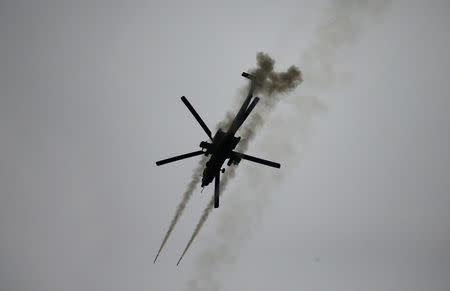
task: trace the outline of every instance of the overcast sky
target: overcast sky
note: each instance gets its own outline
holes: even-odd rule
[[[354,1],[348,0],[310,1],[118,1],[0,0],[0,289],[5,291],[84,290],[424,290],[447,291],[450,285],[450,145],[450,19],[450,3],[445,0]],[[206,136],[179,99],[185,94],[212,130],[235,105],[239,89],[248,83],[239,74],[255,66],[257,51],[269,53],[276,61],[276,70],[283,71],[295,64],[303,71],[304,81],[295,92],[284,97],[267,119],[247,153],[282,163],[280,170],[240,162],[236,175],[180,265],[175,265],[214,190],[211,186],[201,193],[200,184],[155,265],[153,259],[200,157],[156,168],[156,160],[195,150]]]

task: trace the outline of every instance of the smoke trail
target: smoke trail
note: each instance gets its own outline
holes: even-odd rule
[[[227,192],[226,206],[221,210],[215,226],[215,240],[204,249],[200,253],[196,259],[194,278],[188,282],[187,290],[220,290],[220,285],[215,276],[220,273],[220,267],[225,263],[229,264],[235,261],[243,242],[248,238],[251,232],[262,216],[264,208],[267,204],[276,185],[281,179],[280,172],[274,172],[269,169],[261,167],[252,167],[251,170],[243,168],[245,180],[242,185],[235,185],[237,189],[251,188],[250,192],[235,191]],[[285,173],[289,168],[288,162],[292,163],[296,162],[286,158],[296,152],[295,148],[307,143],[313,118],[319,114],[324,112],[328,109],[314,97],[297,96],[297,102],[302,105],[293,114],[301,116],[297,121],[296,134],[283,139],[273,147],[264,143],[264,154],[272,157],[275,152],[279,154],[283,152],[282,166]],[[292,121],[293,117],[289,116],[270,118],[271,128],[288,128]],[[264,138],[279,138],[278,133],[269,130],[264,132]],[[288,145],[296,144],[288,150],[284,148],[280,150],[279,145]],[[209,203],[204,213],[210,205]]]
[[[337,71],[337,65],[339,56],[342,50],[356,43],[362,34],[366,22],[381,19],[383,15],[392,2],[391,0],[334,0],[325,12],[324,21],[317,28],[315,32],[315,39],[310,48],[304,51],[301,58],[302,62],[301,66],[305,72],[305,84],[316,91],[320,89],[328,89],[336,83],[339,79],[339,74]]]
[[[177,263],[177,265],[179,264],[182,259],[200,230],[203,225],[207,219],[213,207],[214,203],[214,197],[212,197],[212,198],[205,209],[204,209],[201,217],[189,241],[184,250]],[[222,195],[223,191],[224,191],[229,180],[230,179],[235,176],[235,168],[233,167],[229,167],[231,168],[228,168],[226,173],[223,174],[220,183],[220,188],[221,190],[220,195]]]
[[[262,210],[267,203],[272,189],[280,180],[280,176],[276,175],[259,168],[253,168],[245,174],[245,182],[252,185],[251,196],[246,195],[247,201],[237,192],[228,193],[227,208],[222,209],[217,221],[216,232],[217,244],[209,244],[207,249],[202,250],[197,259],[193,279],[188,282],[187,290],[215,290],[219,290],[221,286],[215,279],[221,265],[225,262],[232,262],[238,248],[248,237],[256,221],[261,218]],[[304,86],[316,94],[322,90],[326,90],[332,87],[340,77],[336,67],[340,50],[356,42],[363,31],[363,25],[366,19],[373,19],[382,16],[392,1],[384,0],[379,1],[359,0],[333,0],[323,19],[317,29],[315,39],[311,46],[303,52],[301,68],[305,82],[302,87],[304,92]],[[270,150],[276,151],[270,144],[272,140],[277,140],[277,147],[282,145],[289,150],[289,158],[282,161],[293,163],[297,162],[300,153],[299,146],[307,142],[312,119],[315,115],[326,110],[326,107],[313,97],[298,97],[289,99],[289,103],[295,111],[291,116],[278,116],[271,120],[271,124],[277,122],[276,128],[282,130],[276,131],[266,131],[268,135],[263,145]],[[295,124],[295,131],[282,131],[283,128],[292,128],[292,124]],[[284,173],[289,167],[285,166]],[[296,153],[297,158],[293,159]]]
[[[255,93],[268,95],[260,99],[261,101],[252,113],[250,114],[249,119],[240,131],[241,140],[237,147],[238,151],[244,152],[247,150],[249,143],[255,136],[258,129],[263,125],[264,121],[261,114],[266,114],[273,110],[275,106],[280,100],[281,94],[290,92],[295,89],[302,81],[301,72],[297,67],[292,66],[285,72],[275,72],[274,67],[275,61],[267,54],[261,52],[257,54],[257,68],[249,71],[255,78],[256,82]],[[197,235],[207,219],[213,207],[213,196],[204,211],[194,231],[177,264],[177,266]],[[220,195],[223,193],[230,179],[235,176],[235,167],[229,167],[221,180],[220,187],[221,190]],[[231,122],[230,114],[227,114],[227,118],[219,125],[228,126]]]
[[[200,180],[201,175],[200,175],[206,163],[207,157],[203,156],[199,162],[198,166],[193,170],[192,179],[183,195],[182,200],[177,206],[175,214],[165,235],[161,245],[155,258],[153,263],[155,263],[160,253],[167,241],[172,231],[182,214],[185,208],[187,203],[191,197],[196,185],[197,185]]]

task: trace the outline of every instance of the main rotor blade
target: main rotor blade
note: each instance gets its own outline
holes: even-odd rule
[[[220,192],[219,188],[220,184],[220,172],[219,170],[216,174],[215,179],[214,200],[214,208],[218,208],[219,206],[219,198]]]
[[[181,155],[166,159],[162,160],[156,162],[157,167],[158,166],[172,162],[187,158],[193,157],[199,155],[204,154],[205,153],[201,150],[200,150],[198,151],[197,151]]]
[[[281,164],[277,163],[259,158],[248,155],[233,151],[233,154],[235,154],[239,157],[243,159],[258,163],[269,166],[277,168],[280,168]]]
[[[182,101],[186,106],[189,110],[194,116],[201,126],[208,136],[212,140],[211,132],[204,122],[198,114],[193,107],[186,98],[187,97],[183,96],[181,98]]]

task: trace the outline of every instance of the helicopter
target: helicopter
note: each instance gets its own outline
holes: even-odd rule
[[[185,96],[181,96],[181,100],[192,114],[208,136],[212,142],[202,141],[199,146],[201,150],[196,151],[158,161],[156,163],[157,166],[200,155],[210,156],[209,160],[206,162],[201,181],[201,187],[203,188],[208,185],[214,180],[215,184],[214,193],[214,208],[219,208],[220,182],[220,174],[226,170],[222,166],[228,158],[227,166],[238,165],[242,159],[276,168],[280,168],[281,164],[242,153],[235,151],[234,150],[242,138],[234,136],[237,131],[243,124],[259,101],[259,97],[253,97],[253,93],[256,85],[255,77],[243,71],[242,76],[250,80],[250,86],[248,94],[239,110],[233,120],[226,132],[219,128],[213,137],[211,131],[207,126],[191,104],[189,102]]]

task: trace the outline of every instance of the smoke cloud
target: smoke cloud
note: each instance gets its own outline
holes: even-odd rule
[[[195,260],[194,278],[188,282],[187,290],[220,290],[220,282],[215,281],[215,276],[219,273],[224,263],[229,264],[235,261],[243,244],[257,225],[263,214],[264,209],[268,204],[277,185],[281,180],[281,173],[277,170],[257,166],[247,170],[240,165],[242,172],[238,175],[246,178],[240,181],[241,185],[235,185],[235,189],[252,189],[248,192],[236,191],[227,192],[223,206],[218,214],[214,237],[207,246],[203,245],[201,250]],[[313,120],[317,115],[326,112],[327,108],[314,97],[297,96],[299,109],[291,114],[301,118],[292,116],[276,117],[270,119],[270,123],[277,128],[288,128],[294,118],[297,123],[295,134],[272,145],[268,142],[263,145],[270,151],[260,151],[271,158],[276,155],[282,163],[283,175],[289,170],[288,160],[292,165],[292,154],[297,153],[296,147],[303,148],[308,141]],[[190,245],[211,212],[212,202],[210,202],[205,209],[201,218],[188,245]],[[279,138],[279,133],[269,131],[265,140]],[[289,149],[279,147],[294,145]],[[226,170],[238,170],[232,167]],[[290,142],[285,144],[285,140]]]
[[[188,282],[187,290],[221,290],[221,283],[215,280],[215,275],[223,264],[233,262],[243,244],[262,215],[263,210],[269,200],[272,190],[281,180],[281,176],[257,167],[245,172],[245,183],[252,184],[251,193],[240,193],[233,191],[227,194],[227,207],[221,211],[217,221],[215,242],[202,250],[196,259],[196,266],[194,272],[194,278]],[[390,0],[373,1],[365,0],[334,0],[325,12],[322,23],[317,27],[314,42],[301,55],[302,76],[304,80],[303,91],[310,90],[316,94],[321,91],[330,89],[343,76],[338,72],[337,65],[341,51],[356,42],[363,32],[365,21],[379,19],[391,4]],[[277,146],[282,146],[288,149],[279,151],[277,157],[284,163],[297,163],[303,145],[307,143],[313,117],[322,112],[326,111],[326,107],[314,97],[299,96],[288,100],[294,111],[293,115],[271,117],[271,124],[277,123],[277,129],[290,128],[295,124],[295,129],[289,130],[270,131],[263,142],[268,150],[272,140],[277,140]],[[267,102],[268,107],[261,106],[262,112],[254,112],[252,117],[241,132],[242,138],[239,150],[245,151],[258,130],[262,125],[270,110],[272,102],[277,103],[282,96],[277,94],[276,86],[270,82],[264,84],[261,92],[270,93],[272,98],[261,98],[261,101]],[[204,212],[188,244],[187,248],[198,233],[207,218],[213,204],[209,203]],[[273,63],[269,62],[260,62],[260,69],[272,67]],[[290,157],[285,159],[279,155],[286,151]],[[282,171],[286,174],[288,167],[284,167]],[[294,87],[282,93],[290,92]]]
[[[304,71],[305,85],[315,91],[331,88],[337,82],[341,81],[343,76],[338,70],[338,60],[342,52],[357,42],[364,31],[364,28],[368,21],[377,21],[381,19],[386,11],[390,6],[392,0],[378,0],[374,1],[366,0],[336,0],[331,2],[330,6],[325,10],[325,14],[322,23],[315,29],[315,39],[309,48],[304,51],[301,55],[301,67]]]
[[[302,81],[301,72],[297,67],[292,66],[285,72],[274,72],[275,61],[267,54],[261,52],[257,54],[257,68],[249,71],[255,78],[256,83],[255,94],[263,94],[266,96],[261,98],[258,105],[238,132],[241,136],[241,140],[237,147],[238,152],[246,152],[250,141],[254,139],[258,130],[260,129],[264,122],[263,115],[274,109],[276,104],[279,102],[284,93],[287,93],[295,89]],[[213,207],[213,196],[204,211],[194,231],[177,264],[178,265],[206,221]],[[223,194],[229,181],[235,174],[235,167],[229,167],[222,177],[220,185],[220,195]],[[228,113],[224,121],[220,123],[224,130],[232,123],[233,113]],[[235,105],[239,107],[240,103]]]

